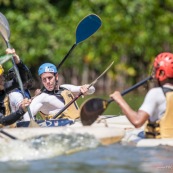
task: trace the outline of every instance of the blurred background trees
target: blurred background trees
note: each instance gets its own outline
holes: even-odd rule
[[[97,14],[102,20],[102,26],[95,34],[88,39],[78,45],[59,70],[61,78],[60,82],[65,83],[71,83],[77,85],[91,82],[114,60],[114,65],[103,78],[98,81],[95,87],[102,92],[109,92],[118,89],[122,90],[132,85],[150,75],[154,57],[158,54],[165,51],[173,52],[173,41],[172,37],[173,31],[173,1],[169,0],[160,0],[156,1],[146,0],[79,0],[32,0],[27,1],[19,0],[0,0],[0,10],[6,17],[9,22],[11,33],[10,42],[27,66],[30,68],[35,80],[35,87],[39,87],[37,71],[39,66],[45,62],[51,62],[58,65],[75,42],[75,31],[78,24],[86,15],[93,13]],[[2,39],[0,39],[0,54],[4,56],[6,47]],[[10,68],[10,63],[6,63],[6,68]]]

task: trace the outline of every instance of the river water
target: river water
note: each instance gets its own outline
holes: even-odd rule
[[[173,148],[167,146],[139,148],[133,146],[123,145],[120,143],[113,144],[108,146],[104,146],[100,145],[98,141],[91,136],[87,135],[75,135],[71,136],[57,135],[48,135],[50,136],[45,136],[27,140],[25,141],[18,141],[10,140],[10,142],[2,141],[0,145],[0,173],[31,173],[35,172],[44,173],[86,173],[92,172],[93,173],[144,173],[173,172]]]
[[[107,146],[102,146],[93,136],[85,135],[74,134],[69,136],[61,135],[54,135],[44,136],[24,141],[16,141],[12,140],[8,141],[0,141],[0,173],[70,173],[130,173],[173,173],[173,148],[168,146],[152,147],[137,147],[126,145],[119,143],[114,144]],[[107,110],[106,114],[119,114],[121,113],[116,105],[117,104],[112,103]],[[141,101],[133,99],[132,104],[137,107],[140,105]]]

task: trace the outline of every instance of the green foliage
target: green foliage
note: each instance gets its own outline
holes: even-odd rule
[[[33,73],[36,72],[40,64],[47,61],[57,64],[61,61],[75,42],[75,30],[79,21],[87,15],[95,12],[102,20],[102,27],[90,38],[76,47],[75,49],[63,65],[61,71],[65,75],[66,69],[72,69],[77,67],[79,72],[79,78],[81,78],[81,74],[83,70],[84,64],[88,66],[91,72],[93,70],[99,73],[104,70],[105,66],[114,60],[115,61],[114,66],[110,71],[118,73],[120,71],[126,74],[125,76],[128,80],[124,79],[124,82],[132,82],[131,78],[138,80],[144,76],[148,76],[149,71],[154,57],[159,53],[165,51],[172,51],[173,47],[172,30],[173,32],[173,21],[172,17],[173,9],[173,1],[169,0],[160,1],[142,0],[135,0],[131,1],[127,0],[83,0],[79,1],[75,0],[65,0],[61,1],[55,0],[31,0],[27,1],[19,0],[0,0],[0,10],[7,18],[10,24],[11,34],[10,43],[16,50],[26,64],[31,68]],[[4,54],[5,46],[2,40],[0,43],[2,47],[0,53]]]

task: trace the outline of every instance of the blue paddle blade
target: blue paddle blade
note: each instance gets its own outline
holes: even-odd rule
[[[77,44],[83,41],[88,38],[92,35],[101,27],[102,23],[101,19],[96,15],[95,14],[91,14],[87,16],[78,24],[76,31],[76,44]]]

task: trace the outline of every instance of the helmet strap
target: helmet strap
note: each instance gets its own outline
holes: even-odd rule
[[[56,80],[54,89],[54,93],[56,93],[57,90],[59,90],[58,80]]]
[[[162,87],[161,83],[158,79],[158,86],[161,87]]]
[[[57,76],[56,77],[57,73],[56,72],[55,77],[55,85],[54,90],[58,90],[59,88],[58,83],[58,79],[56,78]]]

